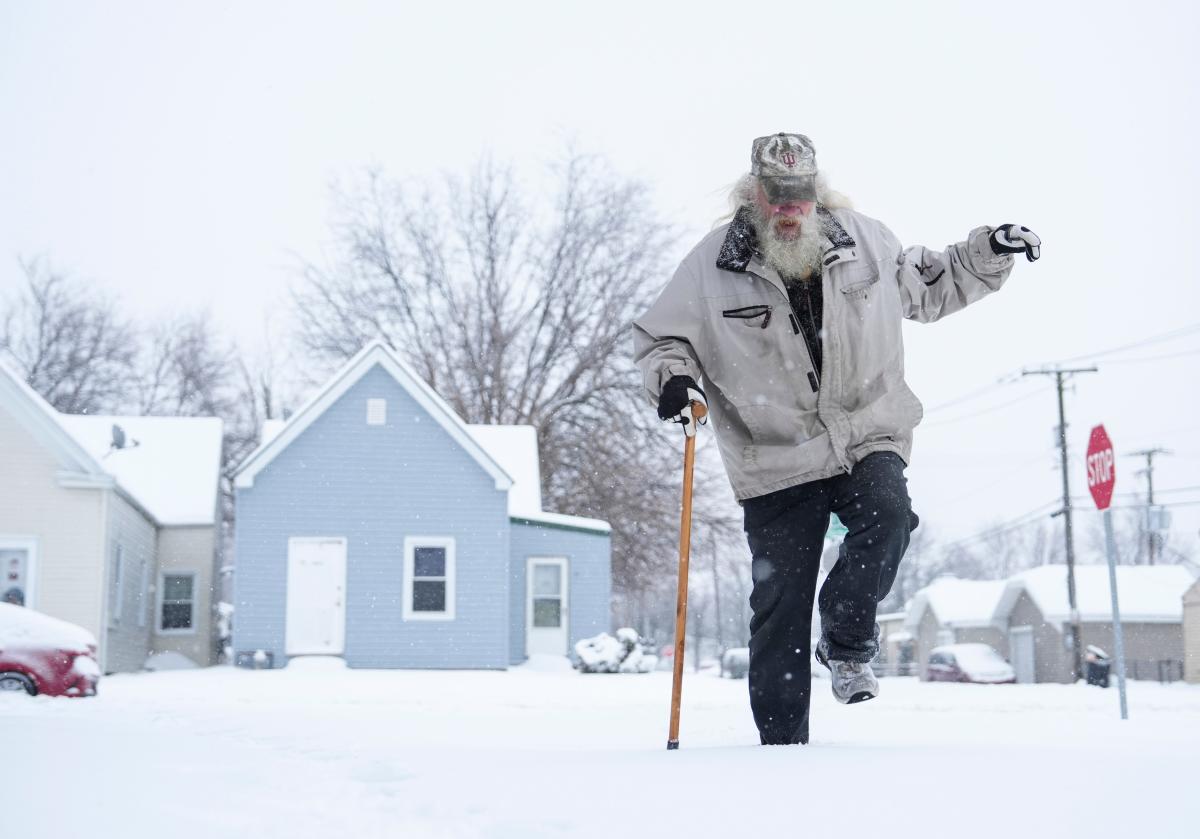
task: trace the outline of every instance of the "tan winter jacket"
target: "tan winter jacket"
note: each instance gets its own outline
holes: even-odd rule
[[[652,307],[634,322],[634,352],[649,395],[655,403],[669,377],[686,374],[703,383],[722,458],[738,501],[845,472],[870,452],[892,451],[909,461],[913,429],[922,417],[922,405],[904,381],[901,317],[929,323],[954,312],[1000,288],[1012,268],[1012,255],[995,256],[988,243],[991,227],[975,228],[965,240],[939,252],[917,246],[905,250],[884,224],[851,210],[817,208],[828,242],[823,258],[823,370],[816,371],[780,276],[764,264],[755,248],[756,236],[745,210],[703,239],[686,258]]]

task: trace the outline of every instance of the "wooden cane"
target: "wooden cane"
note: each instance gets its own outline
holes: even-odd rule
[[[693,480],[696,436],[685,436],[683,492],[681,523],[679,570],[677,589],[677,605],[672,694],[669,729],[668,750],[677,750],[679,745],[679,724],[686,629],[686,622]],[[706,415],[706,408],[702,403],[692,402],[692,422],[697,422]]]

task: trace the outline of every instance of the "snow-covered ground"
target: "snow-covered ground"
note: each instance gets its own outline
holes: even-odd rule
[[[70,700],[0,695],[4,764],[0,795],[5,837],[265,837],[358,839],[362,837],[717,837],[1088,836],[1195,836],[1195,780],[1200,769],[1200,686],[1130,683],[1130,721],[1119,721],[1116,691],[1079,686],[973,686],[886,679],[878,701],[841,707],[829,697],[827,680],[814,682],[813,743],[806,747],[760,747],[749,716],[745,682],[689,674],[685,682],[680,751],[665,751],[670,674],[582,676],[546,660],[505,672],[355,671],[312,659],[279,671],[253,672],[222,668],[116,676],[103,679],[96,699]]]

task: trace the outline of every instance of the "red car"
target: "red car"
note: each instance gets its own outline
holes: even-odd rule
[[[100,671],[96,658],[97,644],[93,635],[81,627],[20,606],[0,602],[0,691],[24,691],[31,695],[43,694],[51,696],[92,696],[96,694]]]
[[[931,650],[926,675],[927,681],[943,681],[985,684],[1010,684],[1016,682],[1015,670],[990,646],[980,643],[964,643],[940,646]]]

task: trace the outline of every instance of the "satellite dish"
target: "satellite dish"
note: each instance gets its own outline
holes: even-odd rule
[[[137,439],[128,440],[122,427],[117,424],[113,424],[112,429],[112,437],[109,452],[105,455],[110,454],[114,451],[137,447],[140,443]]]

